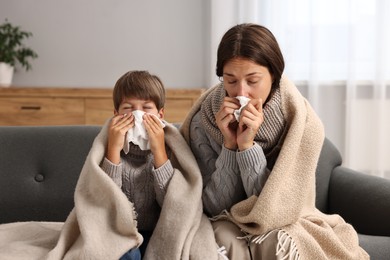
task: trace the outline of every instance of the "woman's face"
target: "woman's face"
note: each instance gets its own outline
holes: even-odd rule
[[[223,70],[223,79],[224,87],[229,97],[243,96],[247,97],[251,99],[257,99],[261,98],[265,102],[271,91],[272,84],[273,80],[271,75],[267,67],[258,64],[248,59],[242,58],[235,58],[230,60],[224,65]]]

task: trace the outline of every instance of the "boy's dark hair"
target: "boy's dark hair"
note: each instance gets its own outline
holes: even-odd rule
[[[155,104],[158,110],[164,107],[165,101],[165,89],[163,84],[161,80],[156,76],[151,74],[147,71],[129,71],[120,77],[117,81],[114,88],[113,93],[113,101],[115,110],[118,111],[120,105],[124,98],[132,97],[137,98],[144,100],[152,100]]]
[[[273,78],[272,90],[278,87],[285,66],[284,59],[278,44],[272,32],[263,26],[249,23],[244,23],[232,27],[226,32],[222,38],[218,48],[217,54],[216,73],[218,77],[223,77],[223,67],[228,61],[234,58],[240,57],[248,59],[262,66],[267,67]]]

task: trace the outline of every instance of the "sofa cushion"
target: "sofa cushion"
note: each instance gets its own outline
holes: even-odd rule
[[[390,259],[390,237],[365,235],[359,234],[359,243],[362,248],[370,255],[370,260],[379,260]]]

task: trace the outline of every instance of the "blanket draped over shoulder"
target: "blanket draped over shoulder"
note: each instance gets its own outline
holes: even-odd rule
[[[46,259],[50,260],[65,259],[91,259],[98,260],[117,259],[130,249],[139,246],[144,240],[137,230],[135,213],[132,204],[121,190],[99,166],[103,158],[107,139],[108,120],[94,141],[83,167],[74,193],[75,205],[64,223],[42,222],[27,222],[13,223],[0,225],[0,259]],[[218,259],[217,248],[211,225],[207,217],[203,214],[201,198],[202,186],[201,175],[195,159],[186,142],[176,127],[168,123],[164,129],[166,143],[172,151],[173,155],[171,159],[175,171],[168,187],[158,222],[148,245],[144,259],[165,259],[169,260],[180,259]]]
[[[282,112],[287,125],[287,132],[278,157],[267,181],[259,196],[252,196],[236,204],[227,212],[225,217],[236,224],[253,238],[252,242],[260,241],[265,238],[270,231],[277,230],[283,230],[291,237],[300,259],[369,259],[367,253],[359,246],[357,233],[351,225],[347,223],[338,215],[326,215],[315,208],[315,171],[325,136],[322,123],[308,102],[299,92],[293,83],[283,76],[280,86]],[[205,97],[217,88],[211,88],[202,95],[189,113],[181,128],[181,131],[188,143],[191,119],[200,109]]]

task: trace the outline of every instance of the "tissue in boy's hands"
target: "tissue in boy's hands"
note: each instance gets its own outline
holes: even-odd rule
[[[143,116],[145,112],[140,110],[136,110],[131,113],[135,116],[134,117],[135,124],[133,128],[129,129],[126,135],[125,142],[123,149],[123,151],[127,154],[129,151],[129,143],[131,142],[139,146],[141,150],[149,150],[150,148],[149,138],[143,123]],[[163,127],[165,127],[165,124],[158,118],[159,119],[162,126]]]
[[[250,98],[243,96],[237,96],[236,99],[238,99],[240,103],[241,107],[237,110],[234,111],[234,115],[238,123],[240,117],[241,111],[247,104],[250,100]]]

